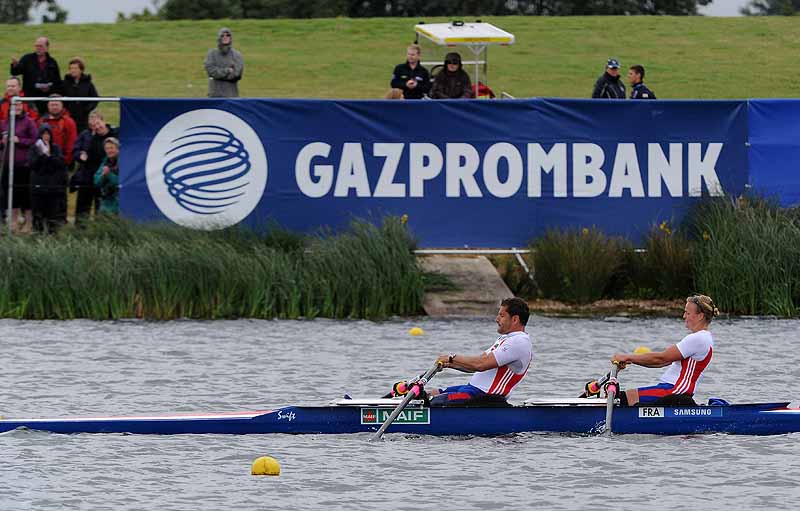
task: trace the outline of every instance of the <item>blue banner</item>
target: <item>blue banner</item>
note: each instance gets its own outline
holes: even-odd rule
[[[323,226],[342,228],[354,217],[376,219],[388,214],[409,216],[409,225],[424,247],[521,247],[553,227],[594,227],[638,241],[655,222],[679,219],[700,195],[742,192],[747,182],[747,109],[745,101],[622,101],[537,99],[492,101],[216,100],[122,99],[121,207],[123,215],[141,220],[166,219],[187,226],[210,228],[242,223],[256,229],[272,221],[292,230],[311,232]]]
[[[750,146],[749,157],[750,183],[755,191],[765,196],[777,198],[782,206],[792,206],[800,204],[800,100],[774,99],[776,100],[749,100],[749,138]]]

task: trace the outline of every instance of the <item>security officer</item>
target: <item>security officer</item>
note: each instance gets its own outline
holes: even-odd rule
[[[422,66],[420,62],[421,54],[421,47],[415,44],[407,46],[407,62],[397,65],[394,70],[391,81],[391,88],[385,97],[388,99],[421,99],[428,93],[431,87],[431,82],[428,70]]]
[[[632,87],[630,99],[657,99],[655,94],[642,82],[645,75],[645,71],[642,65],[634,65],[629,68],[628,75],[628,80]]]
[[[607,62],[606,69],[604,73],[596,82],[592,96],[592,98],[615,99],[625,99],[626,96],[624,83],[620,79],[619,69],[620,67],[619,61],[613,58],[609,58]]]

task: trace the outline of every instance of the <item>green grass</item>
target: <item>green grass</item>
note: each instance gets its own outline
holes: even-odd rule
[[[85,231],[69,229],[52,238],[37,236],[0,237],[0,256],[4,268],[0,276],[0,317],[27,319],[111,319],[138,317],[156,319],[193,318],[212,319],[245,317],[256,318],[384,318],[391,315],[411,315],[420,311],[424,286],[423,276],[412,253],[414,242],[401,219],[387,217],[380,228],[357,220],[346,233],[302,237],[272,228],[265,236],[235,228],[214,232],[197,231],[173,225],[140,225],[121,220],[97,220]]]
[[[386,91],[393,66],[405,59],[405,45],[413,41],[416,19],[402,18],[357,19],[338,18],[307,20],[229,20],[33,26],[1,25],[0,55],[20,55],[32,51],[34,38],[43,33],[51,38],[52,55],[59,60],[63,73],[71,56],[83,56],[102,95],[152,97],[205,97],[207,86],[202,63],[207,49],[214,46],[217,29],[227,25],[233,30],[235,46],[245,55],[246,71],[240,86],[243,97],[306,98],[380,98]],[[624,68],[637,62],[647,67],[646,81],[661,99],[691,98],[708,99],[800,96],[796,58],[800,49],[800,31],[794,17],[752,17],[728,18],[679,17],[483,17],[516,35],[516,45],[490,49],[489,85],[496,91],[506,90],[518,97],[587,97],[608,56],[619,57]],[[115,106],[102,107],[114,123],[118,118]],[[442,56],[428,52],[422,58],[436,60]],[[426,22],[442,22],[446,19],[430,19]]]

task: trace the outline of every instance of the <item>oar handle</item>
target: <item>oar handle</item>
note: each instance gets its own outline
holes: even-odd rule
[[[417,397],[420,387],[424,387],[435,374],[443,369],[443,364],[437,361],[435,365],[425,373],[409,387],[409,391],[372,438],[371,441],[380,439],[384,433],[411,400]]]

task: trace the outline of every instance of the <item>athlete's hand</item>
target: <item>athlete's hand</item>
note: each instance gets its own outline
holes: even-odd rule
[[[611,358],[612,363],[616,363],[619,366],[620,370],[624,369],[627,363],[631,361],[629,354],[619,353],[615,353]]]

